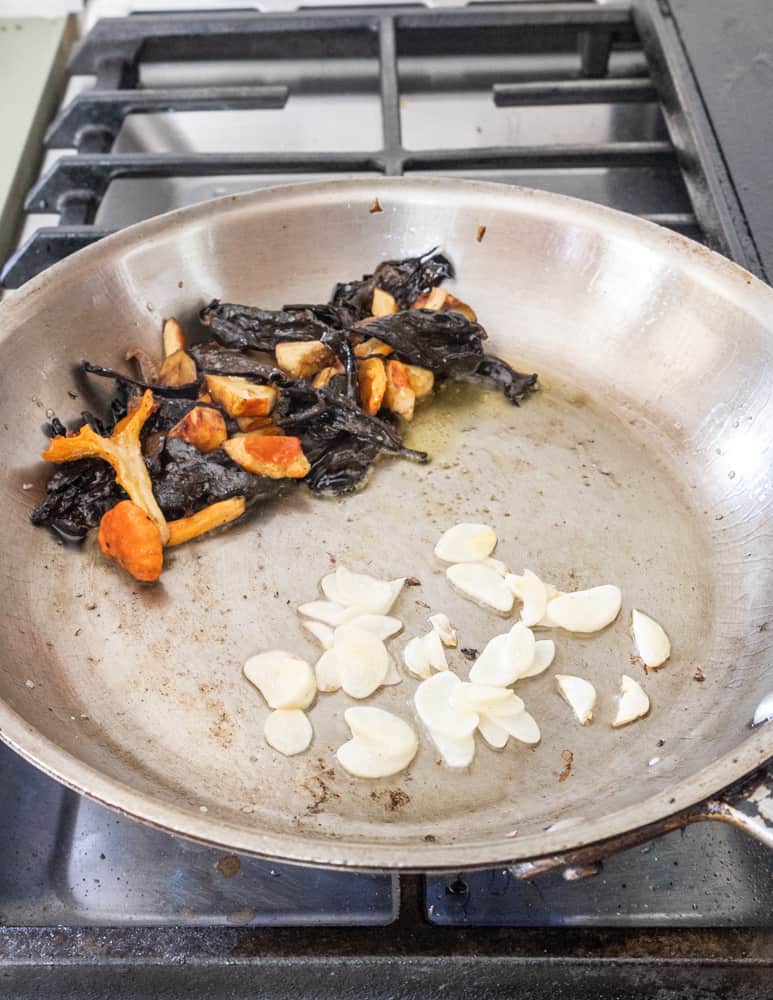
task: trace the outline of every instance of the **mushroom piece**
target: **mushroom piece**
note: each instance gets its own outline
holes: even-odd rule
[[[279,368],[284,372],[294,378],[303,379],[310,379],[324,369],[335,364],[335,355],[322,341],[289,341],[277,343],[275,350],[276,361]]]
[[[278,392],[274,386],[257,384],[241,376],[225,376],[206,374],[205,379],[207,389],[213,399],[232,417],[267,416],[273,411]]]
[[[371,415],[376,415],[381,408],[387,386],[387,379],[386,370],[383,362],[380,358],[372,357],[357,362],[360,401],[365,411]]]
[[[206,453],[219,449],[228,436],[225,420],[221,412],[213,407],[209,406],[195,406],[168,431],[167,436],[180,438],[192,444],[202,453]]]
[[[306,476],[311,467],[303,452],[300,439],[296,437],[286,436],[264,436],[260,431],[235,436],[225,441],[222,447],[233,461],[255,475],[268,477],[274,479],[289,478],[298,479]]]
[[[168,523],[169,535],[167,545],[171,547],[184,543],[234,521],[243,515],[246,506],[244,497],[235,497],[211,504],[194,514]]]
[[[187,340],[185,334],[177,320],[173,317],[164,320],[163,331],[163,343],[164,359],[168,358],[176,353],[187,349]]]
[[[183,350],[179,350],[166,357],[160,368],[159,377],[159,385],[172,387],[187,385],[196,382],[198,375],[196,365],[192,357]]]
[[[413,420],[416,395],[411,385],[406,366],[402,362],[390,359],[386,363],[386,386],[383,397],[383,404],[385,408],[397,414],[407,421]]]
[[[129,500],[124,500],[106,512],[101,519],[98,537],[101,552],[114,560],[136,579],[143,582],[154,582],[160,577],[163,567],[163,546],[158,527],[143,509]]]

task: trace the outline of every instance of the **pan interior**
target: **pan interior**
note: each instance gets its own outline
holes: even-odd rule
[[[325,861],[325,843],[344,842],[353,864],[366,864],[373,845],[413,846],[501,843],[514,830],[535,844],[556,820],[591,820],[634,805],[699,771],[743,741],[755,703],[770,685],[764,631],[769,611],[770,541],[755,530],[769,501],[769,394],[761,385],[770,360],[764,327],[688,267],[680,273],[666,254],[585,221],[542,215],[538,203],[512,200],[482,245],[474,243],[481,205],[459,195],[452,215],[440,199],[396,194],[385,219],[360,218],[370,190],[352,199],[248,199],[240,212],[224,209],[105,253],[69,290],[51,279],[0,347],[0,407],[8,460],[2,476],[8,511],[2,525],[6,622],[0,639],[1,697],[35,729],[91,767],[163,804],[230,825],[244,846],[252,831],[312,840],[311,859]],[[384,458],[364,491],[345,499],[315,499],[303,489],[234,530],[171,552],[161,584],[151,589],[135,585],[101,557],[94,539],[72,552],[25,520],[46,473],[34,463],[46,410],[74,416],[88,392],[67,370],[81,356],[116,364],[130,342],[156,348],[161,317],[177,311],[186,319],[211,295],[267,305],[325,297],[335,280],[349,279],[384,257],[426,249],[438,242],[457,260],[457,293],[473,304],[490,333],[492,350],[541,375],[541,392],[517,409],[480,385],[448,385],[417,415],[408,442],[433,454],[427,467]],[[338,564],[385,577],[415,576],[395,607],[406,628],[389,646],[398,659],[407,638],[426,630],[428,614],[444,610],[458,629],[461,646],[478,649],[510,623],[454,594],[431,550],[441,531],[462,519],[490,522],[500,538],[496,555],[518,572],[527,566],[563,590],[616,582],[625,593],[622,618],[601,634],[585,638],[556,634],[557,659],[548,673],[517,686],[544,735],[536,749],[514,744],[496,754],[480,742],[473,767],[461,773],[443,767],[426,735],[408,772],[373,783],[350,778],[336,762],[335,749],[349,737],[342,715],[351,702],[343,693],[320,695],[310,714],[316,735],[309,753],[287,760],[267,748],[261,733],[268,709],[240,672],[246,657],[265,648],[286,648],[314,660],[319,650],[300,628],[295,607],[318,596],[318,580]],[[653,614],[671,633],[675,654],[665,669],[647,676],[635,661],[627,624],[633,606]],[[555,672],[577,674],[595,683],[599,702],[591,725],[580,728],[554,690]],[[653,701],[649,717],[621,731],[610,728],[621,673],[641,681]],[[414,679],[367,700],[413,721]],[[458,649],[447,654],[451,667],[465,677],[469,665]],[[568,750],[574,756],[570,776],[560,781]]]

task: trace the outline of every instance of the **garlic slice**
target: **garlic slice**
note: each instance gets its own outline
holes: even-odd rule
[[[322,589],[329,600],[347,607],[357,607],[362,612],[378,615],[387,615],[395,602],[405,582],[404,578],[388,581],[379,580],[369,575],[352,572],[341,565],[335,572],[324,577],[322,581]]]
[[[310,620],[303,620],[300,625],[307,631],[322,645],[323,649],[328,650],[332,648],[334,636],[334,629],[330,626],[318,621]]]
[[[342,605],[332,601],[313,601],[300,606],[298,610],[301,615],[323,623],[335,628],[362,614],[362,610],[355,608],[347,608]]]
[[[402,682],[402,677],[392,656],[390,654],[387,673],[382,682],[382,686],[393,686]]]
[[[351,697],[359,699],[366,698],[380,686],[387,674],[389,665],[389,656],[384,643],[375,635],[352,624],[348,624],[336,629],[333,648],[341,678],[341,687]]]
[[[660,624],[644,613],[634,609],[632,613],[632,633],[640,657],[647,667],[659,667],[667,661],[671,654],[671,644],[668,636]]]
[[[559,693],[571,708],[578,722],[584,725],[592,719],[592,712],[596,702],[597,695],[594,686],[585,679],[571,675],[554,675]]]
[[[350,773],[358,777],[369,778],[388,777],[405,769],[413,759],[418,749],[418,736],[410,725],[391,713],[371,706],[351,707],[344,714],[344,718],[352,733],[352,739],[338,748],[336,755],[341,765]]]
[[[523,623],[518,622],[503,636],[494,637],[487,645],[472,667],[469,677],[473,683],[505,687],[519,679],[523,672],[529,670],[534,661],[536,645],[534,635]]]
[[[443,613],[437,613],[429,617],[429,621],[434,631],[436,631],[440,637],[443,646],[450,648],[455,648],[458,644],[458,636],[447,615]]]
[[[495,571],[501,578],[506,578],[509,572],[509,567],[502,561],[495,558],[489,557],[480,561],[480,565],[485,566]]]
[[[314,672],[309,664],[301,658],[280,650],[272,650],[249,658],[243,668],[245,676],[259,690],[270,707],[274,709],[305,709],[312,703],[317,689]]]
[[[614,621],[620,611],[622,596],[620,589],[613,585],[604,585],[586,590],[563,594],[554,598],[548,603],[547,614],[549,619],[565,630],[580,633],[591,633],[601,630]]]
[[[756,709],[752,721],[752,726],[756,727],[765,723],[773,720],[773,690],[761,700]]]
[[[630,676],[623,674],[621,678],[621,693],[616,716],[612,724],[615,729],[628,724],[647,714],[650,708],[650,699],[640,685]]]
[[[447,671],[448,667],[441,639],[439,633],[433,629],[430,633],[411,639],[403,651],[403,659],[409,670],[416,676],[422,678],[429,677],[433,669],[440,671]]]
[[[544,672],[552,663],[555,657],[555,644],[553,640],[537,640],[535,643],[535,653],[533,661],[530,667],[526,670],[520,673],[518,680],[524,679],[536,676]]]
[[[435,546],[435,555],[444,562],[453,563],[474,562],[487,558],[495,548],[497,539],[495,531],[486,525],[470,523],[461,523],[445,531]]]
[[[538,724],[528,712],[523,711],[513,716],[494,714],[488,716],[489,720],[493,722],[505,730],[510,736],[519,741],[533,746],[540,741],[541,735]]]
[[[385,615],[365,614],[360,614],[351,618],[350,623],[354,626],[373,633],[380,639],[384,641],[398,633],[403,628],[402,623],[399,619]]]
[[[510,614],[514,601],[514,595],[502,576],[490,567],[479,563],[457,563],[447,568],[446,575],[449,582],[458,592],[481,606],[492,609],[501,614]]]
[[[334,649],[330,649],[323,653],[315,665],[315,671],[317,687],[320,692],[331,693],[340,689],[341,685],[341,677],[337,659]]]
[[[489,715],[494,712],[502,714],[517,714],[525,709],[524,703],[510,688],[466,682],[462,682],[451,690],[450,700],[452,707],[458,710],[477,713],[483,715]]]
[[[429,730],[449,737],[453,740],[460,740],[474,732],[479,720],[478,714],[465,708],[457,708],[452,703],[452,693],[462,683],[456,674],[450,671],[443,671],[420,683],[414,695],[414,703],[420,719]]]
[[[469,766],[474,758],[475,750],[475,742],[473,733],[457,738],[451,737],[446,734],[429,728],[429,735],[447,765],[454,768],[463,768]]]
[[[313,736],[313,732],[311,724],[305,713],[297,709],[280,709],[272,712],[265,721],[264,728],[264,736],[269,745],[279,752],[286,756],[293,756],[306,750],[310,744]]]
[[[516,596],[523,604],[520,614],[521,621],[528,627],[532,627],[540,623],[546,613],[548,601],[548,593],[545,585],[531,570],[525,569],[523,575],[519,576],[512,574],[506,575],[506,582]]]
[[[509,739],[509,733],[499,723],[492,721],[488,716],[482,716],[479,722],[479,731],[488,745],[495,749],[500,750],[505,747]]]

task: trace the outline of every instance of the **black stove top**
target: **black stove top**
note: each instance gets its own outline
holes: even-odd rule
[[[82,91],[53,122],[45,144],[60,153],[28,195],[28,225],[42,213],[56,217],[24,238],[2,273],[7,287],[16,287],[53,262],[136,218],[202,198],[267,183],[345,173],[436,173],[525,184],[584,197],[650,218],[720,250],[766,280],[773,276],[773,201],[770,197],[772,7],[769,0],[749,0],[739,8],[707,0],[638,0],[632,6],[580,3],[517,3],[436,10],[414,7],[315,10],[283,15],[245,13],[137,16],[98,22],[75,53],[72,70],[96,75],[96,88]],[[560,871],[521,881],[506,869],[425,877],[324,872],[242,858],[182,841],[118,815],[57,785],[5,748],[0,749],[0,975],[3,996],[118,997],[476,996],[773,998],[773,864],[766,850],[729,826],[706,823],[616,855],[591,879]],[[335,152],[299,149],[286,140],[260,151],[178,149],[164,140],[138,142],[135,119],[227,111],[289,115],[288,100],[319,94],[376,101],[378,143],[338,143]],[[262,69],[253,79],[213,83],[200,68],[224,56]],[[198,59],[185,85],[170,86],[164,72],[184,70]]]

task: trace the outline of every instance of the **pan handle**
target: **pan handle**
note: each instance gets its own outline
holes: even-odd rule
[[[659,821],[596,844],[565,853],[513,864],[509,869],[516,878],[527,879],[551,870],[561,869],[564,878],[573,881],[598,874],[602,869],[604,860],[622,851],[699,822],[716,821],[733,824],[773,851],[773,759],[762,767],[716,795],[686,810]]]

